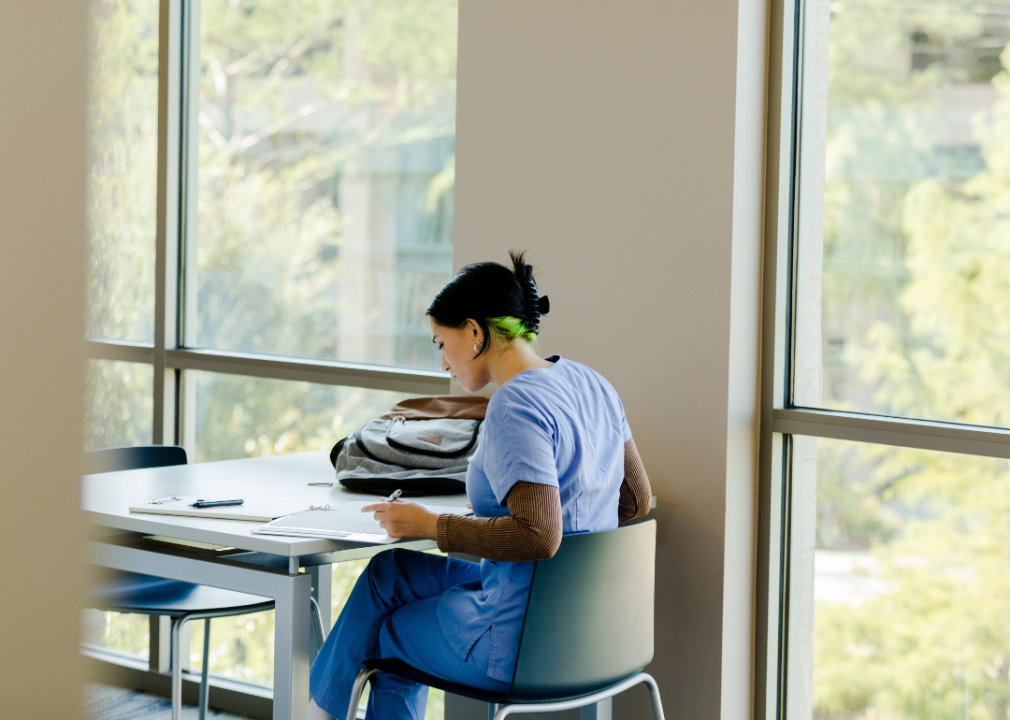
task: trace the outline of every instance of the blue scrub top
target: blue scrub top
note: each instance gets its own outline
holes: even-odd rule
[[[564,534],[612,529],[617,526],[619,493],[624,473],[624,444],[632,437],[621,402],[608,380],[584,365],[554,356],[552,367],[521,372],[493,393],[467,476],[467,494],[476,517],[508,516],[505,498],[515,482],[523,481],[559,487]],[[534,562],[497,562],[484,559],[481,563],[481,580],[452,587],[441,596],[436,613],[441,630],[462,660],[481,636],[490,633],[490,660],[488,677],[511,683],[534,566]]]

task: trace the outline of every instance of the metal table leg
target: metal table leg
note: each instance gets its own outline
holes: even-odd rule
[[[308,714],[309,696],[309,673],[310,611],[311,577],[304,575],[290,576],[290,587],[288,592],[275,597],[275,629],[273,715],[274,720],[305,720]]]

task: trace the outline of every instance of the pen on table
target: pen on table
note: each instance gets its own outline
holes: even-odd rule
[[[191,507],[198,508],[241,505],[245,502],[243,499],[219,500],[205,500],[199,499],[191,505]]]
[[[400,497],[402,493],[402,489],[397,489],[386,498],[384,502],[389,503],[393,502]]]

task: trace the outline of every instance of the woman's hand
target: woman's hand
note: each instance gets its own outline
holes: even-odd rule
[[[392,503],[381,502],[362,508],[362,512],[374,512],[374,518],[391,537],[398,538],[427,539],[437,540],[437,515],[429,512],[422,507],[418,505],[397,500]]]

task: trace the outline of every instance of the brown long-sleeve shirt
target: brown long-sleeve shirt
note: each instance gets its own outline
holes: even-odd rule
[[[505,499],[511,515],[502,517],[484,518],[463,517],[447,514],[439,515],[437,525],[438,548],[445,552],[461,552],[492,560],[515,562],[545,559],[553,556],[560,545],[563,532],[560,495],[558,487],[519,481],[511,489]],[[620,489],[617,520],[623,521],[648,514],[651,504],[651,489],[648,478],[633,439],[625,443],[624,462],[624,478]]]

